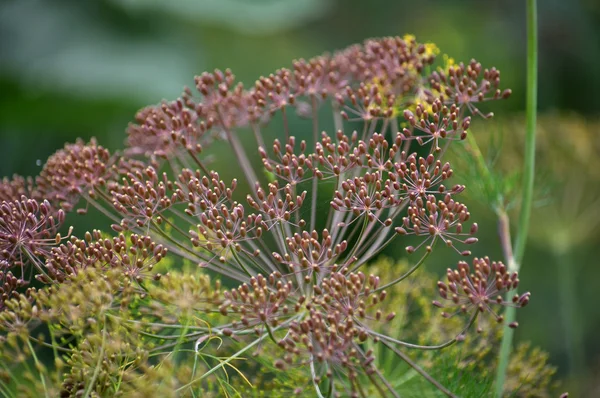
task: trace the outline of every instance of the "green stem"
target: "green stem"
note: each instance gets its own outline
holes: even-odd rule
[[[88,398],[91,394],[94,389],[97,380],[100,374],[101,366],[104,359],[104,355],[106,340],[106,331],[107,325],[104,317],[102,332],[102,340],[100,350],[98,354],[98,359],[92,376],[90,381],[85,390],[83,396],[84,398]]]
[[[187,339],[186,336],[189,326],[190,322],[189,317],[186,317],[185,324],[184,322],[184,327],[181,332],[177,340],[177,343],[173,349],[173,352],[174,362],[176,365],[180,363],[182,354],[181,356],[182,348],[181,350],[182,345],[184,345]]]
[[[409,276],[421,266],[425,261],[430,254],[432,252],[428,251],[427,251],[417,263],[410,269],[407,272],[396,279],[384,285],[379,287],[373,291],[373,293],[377,293],[378,292],[386,289],[393,286],[407,278]]]
[[[312,180],[311,205],[310,232],[316,228],[316,223],[318,192],[318,179],[315,175]],[[318,140],[318,119],[317,98],[313,94],[312,98],[313,138],[313,148],[315,148]]]
[[[537,11],[536,0],[527,0],[526,4],[527,10],[527,82],[526,125],[525,162],[523,192],[516,240],[514,246],[514,262],[508,265],[509,271],[514,272],[518,271],[523,260],[527,238],[532,204],[535,169],[535,153],[537,97]],[[514,332],[514,329],[505,326],[501,346],[495,386],[495,397],[502,397]],[[504,317],[507,325],[515,321],[515,307],[508,307]]]
[[[213,373],[227,365],[234,360],[261,342],[267,335],[263,335],[258,338],[225,360],[222,361],[217,365],[206,372],[201,376],[197,378],[182,386],[175,390],[176,393],[179,393],[187,388],[200,381],[204,379]]]
[[[441,392],[447,396],[447,397],[456,398],[458,397],[431,376],[431,375],[418,365],[407,355],[386,341],[382,341],[382,344],[390,349],[418,373]]]
[[[407,348],[428,351],[435,351],[443,349],[453,345],[459,341],[461,336],[463,336],[471,327],[475,322],[478,316],[478,312],[475,312],[471,317],[468,323],[455,337],[448,341],[444,343],[437,345],[428,346],[409,343],[392,338],[386,335],[377,333],[372,330],[368,330],[368,333],[378,338],[382,341],[386,341],[390,343],[396,344]]]
[[[562,322],[569,367],[569,372],[574,375],[578,375],[582,374],[582,358],[584,357],[581,344],[580,323],[576,301],[575,283],[573,271],[573,266],[569,253],[564,252],[554,254],[557,261],[557,272],[559,288],[559,293],[560,305],[559,309]]]
[[[47,398],[49,397],[48,392],[48,388],[46,384],[45,379],[43,372],[43,368],[35,352],[35,350],[31,343],[32,342],[28,339],[27,338],[27,343],[30,350],[36,366],[37,371],[39,372],[39,376],[44,389],[44,393]]]
[[[524,256],[533,198],[533,194],[535,170],[536,130],[537,93],[537,21],[536,0],[527,0],[528,12],[528,48],[527,81],[527,107],[526,112],[527,124],[525,150],[525,157],[524,184],[522,198],[521,211],[518,225],[519,231],[514,245],[515,257],[518,264],[520,264]]]

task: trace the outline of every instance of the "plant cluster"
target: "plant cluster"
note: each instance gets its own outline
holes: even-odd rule
[[[94,140],[69,144],[50,157],[36,179],[5,179],[0,186],[0,255],[2,344],[14,351],[16,358],[32,357],[38,370],[43,367],[32,344],[51,348],[62,379],[51,380],[40,371],[40,384],[49,391],[53,385],[62,396],[127,394],[153,379],[166,391],[193,396],[208,390],[233,395],[239,386],[229,375],[254,366],[241,363],[240,357],[252,350],[273,375],[282,370],[306,381],[291,391],[321,396],[400,396],[393,382],[378,364],[376,352],[387,351],[450,397],[454,394],[408,357],[404,350],[440,350],[463,340],[473,324],[482,333],[504,319],[498,310],[506,306],[523,307],[529,302],[529,292],[505,301],[504,295],[518,286],[518,276],[501,263],[482,258],[447,269],[447,282],[439,282],[435,306],[449,308],[444,317],[464,316],[462,327],[444,343],[410,342],[389,327],[398,314],[386,303],[399,295],[436,246],[445,246],[455,255],[468,257],[478,229],[460,195],[466,186],[449,183],[454,171],[445,158],[451,144],[466,138],[472,117],[492,117],[480,109],[486,101],[507,98],[511,91],[500,89],[500,71],[476,63],[436,62],[437,47],[406,37],[372,39],[330,55],[294,61],[291,69],[281,68],[245,89],[229,69],[196,76],[194,90],[186,88],[180,98],[142,109],[128,128],[126,148],[113,154]],[[86,214],[90,209],[103,214],[112,224],[113,235],[94,230],[80,238],[59,232],[67,213]],[[402,244],[410,256],[420,256],[411,267],[380,275],[368,264],[390,245]],[[217,173],[211,148],[226,145],[237,165]],[[217,341],[242,348],[224,358],[209,353]],[[280,126],[280,137],[266,144],[269,126]],[[255,158],[245,149],[247,136],[253,136],[257,149]],[[222,277],[227,289],[209,281],[207,275]],[[283,388],[288,385],[283,379],[264,381]],[[275,356],[266,350],[271,344],[280,351]],[[228,180],[221,175],[239,172],[238,177]],[[46,324],[36,338],[30,332]],[[333,134],[320,128],[333,123]],[[193,366],[183,359],[192,355]]]

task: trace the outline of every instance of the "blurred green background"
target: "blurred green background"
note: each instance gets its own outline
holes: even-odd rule
[[[458,61],[475,58],[487,66],[497,66],[502,72],[503,86],[514,90],[511,99],[492,105],[497,116],[521,115],[524,109],[525,57],[525,6],[523,1],[439,0],[395,1],[335,0],[117,0],[91,1],[65,0],[5,0],[0,3],[0,175],[36,175],[47,157],[68,142],[94,136],[112,150],[123,146],[125,129],[139,107],[178,97],[184,85],[193,85],[193,76],[215,68],[230,68],[247,85],[280,67],[290,67],[292,59],[317,55],[377,36],[415,34],[419,41],[431,41]],[[576,287],[576,317],[585,355],[583,369],[569,376],[561,317],[559,313],[558,282],[551,241],[533,240],[528,248],[521,278],[524,288],[533,291],[532,305],[519,313],[521,324],[516,338],[529,340],[548,351],[560,374],[587,396],[600,396],[600,340],[595,333],[600,330],[599,290],[600,286],[600,232],[594,227],[589,236],[569,253]],[[600,116],[600,3],[596,0],[547,0],[539,2],[540,47],[539,112],[572,112],[590,120]],[[485,206],[469,203],[482,231],[476,252],[500,258],[494,216]],[[557,142],[579,139],[594,141],[582,144],[598,147],[600,139],[597,135],[573,136],[567,131],[558,131],[550,139]],[[450,265],[438,261],[439,271]]]

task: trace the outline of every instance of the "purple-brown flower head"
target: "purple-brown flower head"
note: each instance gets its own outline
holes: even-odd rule
[[[312,156],[313,161],[308,165],[318,178],[325,178],[334,177],[349,172],[359,165],[360,160],[357,156],[356,151],[356,145],[358,136],[355,131],[351,137],[346,136],[340,129],[336,134],[334,139],[325,132],[322,132],[321,139],[315,146],[315,152]]]
[[[511,301],[507,301],[503,298],[507,292],[517,288],[519,281],[517,272],[509,273],[505,265],[501,262],[491,262],[489,258],[474,258],[472,268],[464,261],[459,262],[457,270],[447,269],[447,283],[438,282],[439,293],[444,300],[444,304],[434,300],[434,306],[451,309],[456,311],[452,313],[442,312],[443,317],[451,317],[459,313],[473,313],[477,311],[481,313],[488,312],[500,323],[504,320],[503,316],[497,314],[493,307],[509,306],[520,307],[526,306],[530,298],[530,293],[525,293],[521,295],[515,295]],[[517,323],[512,323],[510,327],[517,327]]]
[[[128,149],[126,153],[130,155],[136,155],[155,156],[161,158],[171,158],[176,157],[187,151],[199,153],[208,146],[214,137],[207,133],[210,125],[200,120],[196,110],[188,108],[182,99],[170,102],[164,102],[158,106],[152,106],[142,109],[136,116],[136,123],[130,125],[127,131],[128,136],[127,141]]]
[[[225,131],[246,126],[261,119],[263,111],[264,101],[261,96],[252,91],[245,91],[241,83],[236,83],[234,74],[229,69],[222,71],[217,69],[212,73],[206,72],[195,78],[196,89],[203,96],[198,101],[193,99],[191,91],[186,91],[183,96],[185,103],[190,107],[194,107],[200,116],[208,125],[218,127]]]
[[[273,273],[266,277],[260,275],[250,278],[249,282],[229,291],[224,292],[225,301],[220,307],[221,314],[230,316],[237,313],[241,326],[236,323],[232,326],[236,329],[255,328],[259,330],[261,325],[268,327],[277,327],[281,321],[288,318],[300,310],[300,304],[294,306],[294,301],[291,296],[295,289],[291,281],[285,279],[278,273]]]
[[[43,264],[43,258],[49,255],[50,249],[62,239],[58,231],[64,220],[64,212],[60,210],[56,211],[56,217],[49,202],[45,201],[40,204],[35,200],[22,197],[19,201],[3,202],[0,206],[0,260],[5,266],[3,272],[8,268],[21,268],[20,279],[27,279],[25,266],[29,264],[36,268],[39,273]]]
[[[394,114],[394,106],[396,99],[395,95],[386,91],[382,92],[377,85],[366,85],[362,83],[357,89],[347,87],[345,96],[341,93],[337,95],[337,102],[346,109],[341,113],[345,119],[351,121],[358,121],[369,122],[391,118]],[[351,103],[346,105],[346,97]]]
[[[95,230],[91,233],[87,232],[84,239],[73,238],[64,244],[52,250],[51,255],[46,264],[49,276],[58,281],[62,281],[81,270],[90,267],[97,267],[103,269],[110,269],[115,268],[121,270],[126,277],[137,282],[141,282],[145,279],[156,279],[159,275],[152,271],[155,265],[165,257],[168,251],[166,247],[153,241],[151,237],[132,234],[127,238],[123,233],[111,239],[101,237],[101,233]]]
[[[260,252],[258,249],[250,250],[241,243],[247,243],[262,236],[264,230],[268,229],[266,223],[262,220],[262,216],[253,214],[246,216],[244,206],[234,201],[229,207],[225,203],[219,206],[203,212],[199,215],[200,223],[196,226],[196,230],[190,230],[191,241],[194,246],[204,248],[210,252],[215,253],[215,257],[221,262],[225,262],[228,254],[242,252],[252,257],[258,256]]]
[[[387,218],[383,220],[380,219],[382,210],[394,207],[401,201],[397,194],[401,188],[397,178],[392,178],[384,180],[380,171],[367,173],[363,176],[347,180],[341,183],[341,190],[336,190],[334,199],[331,202],[332,208],[340,212],[351,212],[353,217],[352,221],[345,222],[344,225],[348,225],[355,220],[364,215],[370,222],[377,221],[383,225],[387,226],[391,225],[392,220]]]
[[[395,163],[396,171],[401,180],[402,189],[413,204],[418,197],[425,199],[430,195],[448,193],[456,194],[464,190],[464,186],[455,184],[449,192],[442,183],[446,180],[451,177],[453,172],[448,162],[443,164],[431,154],[425,158],[419,157],[415,154],[411,154],[406,160]]]
[[[94,199],[96,189],[104,187],[107,180],[112,177],[112,167],[113,159],[108,150],[98,144],[94,138],[87,144],[80,140],[73,144],[68,144],[49,158],[36,181],[39,189],[44,197],[51,201],[57,200],[65,210],[69,211],[78,201],[81,195],[89,196]]]
[[[503,98],[508,98],[512,92],[509,90],[502,91],[499,89],[500,77],[500,73],[496,68],[487,69],[483,69],[480,63],[472,59],[468,65],[461,63],[457,65],[449,67],[447,71],[440,70],[433,73],[431,77],[431,84],[433,88],[439,92],[443,93],[445,104],[455,104],[459,107],[466,107],[473,114],[477,114],[486,118],[493,114],[484,115],[474,104],[478,102]]]
[[[299,144],[300,154],[296,154],[296,140],[294,136],[290,136],[284,146],[278,139],[274,140],[272,151],[274,156],[270,157],[265,149],[261,147],[257,148],[264,167],[267,172],[272,173],[277,177],[293,185],[295,185],[311,177],[305,174],[307,168],[313,166],[309,155],[305,155],[306,147],[306,142],[302,140]]]
[[[306,191],[303,191],[300,195],[296,195],[292,185],[288,184],[281,190],[278,183],[268,183],[268,192],[257,184],[256,189],[256,201],[249,194],[247,197],[248,204],[263,215],[263,220],[270,228],[279,223],[289,223],[293,225],[292,214],[296,212],[301,208],[306,196]],[[297,221],[301,224],[301,226],[305,224],[301,219]]]
[[[6,272],[3,269],[9,266],[4,260],[0,260],[0,312],[5,309],[5,302],[13,298],[18,297],[17,289],[21,288],[27,284],[24,280],[16,277],[10,271]]]
[[[467,130],[470,125],[470,117],[461,118],[457,105],[453,104],[449,107],[442,104],[440,100],[436,99],[431,106],[432,114],[429,113],[421,103],[416,106],[415,114],[408,110],[404,110],[404,117],[408,122],[411,128],[407,128],[403,129],[404,138],[413,138],[422,146],[431,143],[432,147],[432,152],[438,152],[442,150],[439,145],[442,140],[461,140],[466,138]]]
[[[0,182],[0,202],[6,201],[7,202],[18,200],[23,196],[28,198],[37,200],[38,202],[43,201],[42,194],[34,187],[34,180],[30,177],[26,178],[15,174],[11,179],[4,177]]]
[[[320,285],[315,288],[316,295],[312,298],[312,303],[326,314],[340,314],[344,317],[361,321],[369,319],[381,320],[382,313],[377,307],[385,298],[387,295],[386,291],[376,292],[380,282],[379,277],[372,275],[368,277],[362,272],[345,274],[340,272],[332,272],[328,278],[324,278]],[[394,313],[385,315],[385,319],[391,320],[394,316]],[[369,313],[374,311],[374,315]]]
[[[359,141],[358,147],[355,151],[355,155],[360,158],[359,162],[362,167],[367,169],[376,170],[386,174],[394,174],[394,165],[396,154],[400,151],[400,147],[402,143],[402,138],[400,134],[397,134],[391,148],[389,143],[385,138],[383,134],[374,133],[368,140],[367,142]]]
[[[471,237],[477,232],[477,224],[473,224],[468,233],[463,231],[463,224],[470,218],[470,214],[467,208],[464,204],[454,201],[448,193],[443,200],[437,200],[433,195],[429,195],[425,200],[420,197],[408,208],[408,216],[403,218],[403,226],[395,229],[400,235],[413,234],[424,239],[416,248],[411,246],[407,247],[407,251],[411,253],[419,249],[422,245],[427,244],[427,250],[430,251],[438,239],[443,241],[448,247],[452,247],[458,253],[464,256],[470,255],[470,251],[461,251],[455,247],[455,243],[472,244],[477,242],[477,238]]]
[[[254,89],[255,95],[265,99],[264,104],[267,108],[268,112],[272,114],[289,106],[294,106],[296,98],[291,73],[288,69],[282,68],[267,77],[262,77],[256,81]]]
[[[335,262],[347,248],[348,244],[345,240],[339,243],[335,244],[328,230],[323,230],[320,237],[317,231],[297,233],[290,237],[287,237],[285,242],[288,250],[284,254],[273,253],[273,257],[280,263],[288,266],[292,273],[304,275],[306,283],[310,282],[311,278],[322,273],[328,274],[330,272],[345,269],[352,263],[353,259],[349,259],[339,264]]]
[[[228,187],[217,172],[212,171],[207,175],[198,170],[194,171],[185,169],[179,174],[177,183],[178,193],[182,193],[187,203],[186,214],[190,216],[198,215],[199,213],[214,210],[219,211],[223,203],[231,202],[233,193],[238,184],[235,178]]]
[[[333,96],[346,86],[347,82],[341,78],[339,59],[326,55],[312,58],[308,61],[301,59],[293,62],[293,73],[297,94],[309,97],[315,97],[322,99]]]
[[[434,54],[428,53],[425,45],[417,43],[414,37],[406,36],[404,38],[396,37],[366,40],[362,51],[354,50],[355,54],[349,53],[358,58],[353,60],[356,65],[356,78],[360,81],[368,81],[374,78],[385,79],[386,83],[394,87],[394,92],[398,95],[409,92],[416,81],[424,66],[434,62]]]
[[[165,210],[169,208],[175,203],[183,201],[183,195],[181,191],[174,188],[174,184],[168,180],[166,173],[159,177],[154,168],[150,166],[143,170],[137,170],[127,173],[126,177],[122,178],[121,183],[110,183],[108,189],[112,197],[112,203],[114,207],[124,217],[119,227],[114,227],[119,231],[122,229],[127,229],[132,226],[143,227],[154,221],[161,222],[158,218]]]
[[[279,341],[279,346],[286,351],[282,360],[275,361],[275,366],[281,369],[291,366],[305,365],[311,367],[313,376],[313,383],[317,386],[325,377],[332,383],[350,381],[347,390],[352,397],[357,396],[356,379],[362,373],[372,374],[375,370],[373,366],[374,358],[372,350],[363,353],[358,343],[366,339],[366,334],[361,333],[360,329],[356,327],[352,319],[346,317],[339,313],[327,314],[311,307],[307,318],[301,321],[294,321],[290,324],[289,331],[285,338]]]

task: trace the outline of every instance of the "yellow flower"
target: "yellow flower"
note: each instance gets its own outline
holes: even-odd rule
[[[436,56],[440,53],[440,49],[433,43],[424,43],[425,51],[424,55],[428,57],[431,56]]]
[[[440,68],[439,66],[439,70],[447,74],[448,73],[450,68],[455,66],[456,64],[455,60],[447,55],[448,54],[444,54],[443,57],[443,64]]]
[[[416,37],[414,35],[410,34],[406,34],[403,36],[403,40],[408,43],[412,43],[416,42]]]

